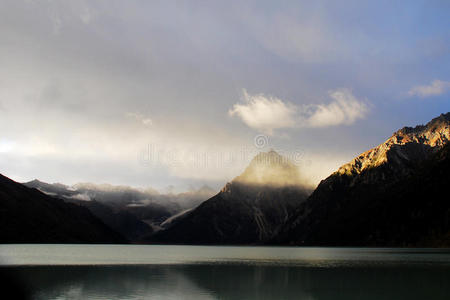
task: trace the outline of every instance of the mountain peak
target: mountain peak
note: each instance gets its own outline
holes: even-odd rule
[[[450,138],[450,111],[449,113],[443,114],[433,119],[425,125],[419,125],[415,127],[404,127],[393,134],[393,136],[388,141],[390,141],[394,144],[404,145],[408,143],[414,143],[426,145],[432,147],[441,147],[447,143]]]
[[[32,180],[26,183],[31,184],[42,184],[43,182],[37,179],[33,179],[35,180]]]
[[[261,164],[268,164],[266,163],[273,164],[281,164],[288,160],[287,159],[272,149],[267,152],[261,152],[256,155],[252,160],[250,164],[250,165]]]
[[[266,152],[261,152],[255,156],[248,166],[241,175],[235,178],[232,182],[237,182],[249,184],[276,186],[292,186],[301,184],[300,174],[297,166],[292,161],[273,150]]]
[[[450,112],[448,112],[444,114],[444,113],[437,117],[432,119],[432,120],[425,125],[420,125],[413,127],[404,127],[393,134],[395,135],[416,134],[418,134],[429,131],[435,131],[449,125],[450,121]]]

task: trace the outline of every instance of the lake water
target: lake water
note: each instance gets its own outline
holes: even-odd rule
[[[378,299],[450,299],[450,250],[434,249],[386,249],[364,248],[256,247],[163,246],[145,245],[0,245],[1,290],[4,296],[7,290],[16,292],[15,298],[48,299]]]

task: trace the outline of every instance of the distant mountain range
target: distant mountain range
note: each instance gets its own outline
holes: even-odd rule
[[[36,189],[50,196],[58,198],[68,203],[72,203],[88,208],[90,212],[101,220],[111,228],[125,237],[132,242],[140,241],[143,237],[147,236],[160,229],[160,224],[170,217],[179,213],[187,209],[191,209],[210,197],[215,193],[211,188],[204,186],[199,189],[177,194],[161,194],[155,190],[151,189],[138,189],[126,186],[115,186],[106,184],[98,185],[90,183],[83,183],[70,186],[58,183],[50,184],[38,180],[34,180],[29,182],[24,183],[25,186]]]
[[[0,211],[2,230],[0,242],[126,242],[153,243],[178,244],[262,244],[324,246],[384,246],[439,247],[450,246],[450,205],[447,189],[450,182],[450,112],[431,120],[428,124],[400,129],[382,144],[359,155],[322,181],[313,192],[304,186],[298,168],[286,158],[273,151],[258,154],[241,175],[230,182],[216,195],[208,187],[181,194],[160,194],[150,189],[144,190],[106,185],[80,184],[71,187],[60,184],[49,184],[35,180],[21,185],[2,176],[0,182]]]

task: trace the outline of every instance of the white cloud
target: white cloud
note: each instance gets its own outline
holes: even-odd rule
[[[91,201],[91,200],[90,196],[86,193],[81,193],[74,195],[69,197],[69,198],[78,200],[87,201]]]
[[[139,113],[127,112],[125,115],[126,117],[134,119],[142,123],[143,125],[148,126],[152,125],[153,123],[152,119],[145,116]]]
[[[363,102],[358,100],[349,89],[342,88],[330,92],[329,95],[334,101],[325,105],[315,105],[310,110],[310,114],[306,119],[306,125],[309,127],[323,127],[340,125],[342,124],[349,125],[355,122],[356,120],[364,118],[369,110],[367,105]]]
[[[445,93],[449,88],[450,90],[450,81],[447,81],[435,80],[428,85],[422,85],[416,86],[412,88],[408,91],[409,96],[417,96],[422,98],[441,95],[441,94]]]
[[[236,115],[241,118],[244,123],[250,127],[261,131],[270,135],[272,135],[274,129],[295,127],[296,123],[295,117],[297,109],[297,107],[290,103],[284,103],[281,99],[261,94],[249,95],[245,89],[242,97],[245,103],[240,103],[234,104],[233,108],[229,110],[229,115],[232,116]]]
[[[352,124],[359,119],[363,119],[369,111],[368,105],[356,98],[349,89],[343,88],[329,92],[329,95],[333,100],[330,104],[313,104],[298,106],[275,97],[269,96],[262,94],[250,95],[244,89],[243,94],[244,103],[237,103],[229,111],[230,116],[238,116],[248,126],[264,133],[272,135],[274,130],[283,128],[316,127],[322,127]]]

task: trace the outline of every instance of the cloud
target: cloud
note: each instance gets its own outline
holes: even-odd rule
[[[237,116],[241,118],[244,123],[250,127],[272,135],[274,129],[294,127],[296,124],[295,115],[297,110],[296,106],[290,103],[284,103],[281,99],[261,94],[252,95],[248,94],[246,90],[243,90],[242,98],[245,102],[236,104],[228,112],[230,116]]]
[[[87,201],[91,201],[91,197],[86,193],[78,193],[80,194],[76,194],[72,196],[69,196],[69,198],[78,200]]]
[[[408,93],[409,96],[417,96],[423,98],[441,95],[441,94],[445,93],[449,88],[450,90],[450,81],[433,80],[430,85],[422,85],[416,86],[410,89]]]
[[[369,110],[368,105],[356,98],[349,89],[341,88],[329,93],[330,97],[335,100],[327,105],[314,105],[309,111],[309,116],[306,117],[306,126],[311,127],[323,127],[341,125],[348,125],[352,124],[359,119],[363,119]]]
[[[266,130],[287,136],[293,129],[298,131],[295,139],[269,138],[270,146],[277,148],[304,147],[308,154],[329,145],[328,140],[335,138],[336,142],[331,150],[354,155],[375,143],[374,136],[383,135],[379,128],[369,128],[363,123],[357,137],[346,135],[344,128],[322,131],[319,139],[315,130],[301,130],[297,128],[343,123],[342,117],[333,119],[339,110],[347,116],[349,110],[327,94],[327,88],[351,86],[357,91],[367,89],[369,99],[394,99],[402,90],[405,95],[413,85],[405,85],[415,76],[413,70],[420,70],[424,74],[436,74],[436,70],[449,69],[447,29],[435,15],[446,11],[447,6],[435,1],[424,11],[419,3],[409,5],[407,12],[401,16],[388,6],[351,1],[324,5],[315,1],[287,1],[282,5],[268,1],[244,1],[231,5],[211,1],[202,5],[191,3],[181,6],[169,1],[30,1],[3,0],[0,12],[0,26],[2,67],[0,74],[0,128],[4,128],[0,138],[0,163],[3,173],[30,179],[37,178],[68,182],[83,181],[106,182],[119,184],[163,186],[213,181],[223,183],[240,173],[248,161],[238,158],[243,147],[254,149],[254,138],[236,130],[226,113],[236,103],[250,108],[249,120],[253,119],[252,106],[236,97],[236,88],[248,87],[252,97],[259,91],[272,91],[272,102],[285,113],[265,125]],[[140,163],[141,152],[150,144],[169,158],[160,162]],[[381,109],[397,111],[399,107],[382,105],[373,122],[386,122],[386,127],[410,121],[386,119]],[[419,36],[408,23],[421,21],[423,25]],[[260,123],[254,121],[251,131],[262,130]],[[241,115],[236,111],[232,120],[241,123]],[[298,98],[277,93],[281,89]],[[152,120],[152,126],[142,123],[148,117]],[[446,110],[445,102],[437,109]],[[419,84],[429,84],[433,78]],[[450,79],[433,75],[442,80]]]
[[[153,122],[151,118],[146,117],[143,115],[139,113],[136,113],[128,112],[124,115],[128,118],[131,118],[136,120],[140,122],[145,126],[149,126],[153,124]]]
[[[285,128],[323,127],[352,124],[359,119],[363,119],[369,111],[368,105],[356,98],[350,89],[340,88],[329,93],[330,98],[334,100],[328,104],[315,104],[303,105],[299,107],[293,104],[272,96],[266,96],[263,94],[249,95],[245,89],[243,92],[243,97],[244,103],[240,103],[234,104],[232,109],[228,112],[230,116],[238,116],[248,126],[272,136],[275,130]]]

